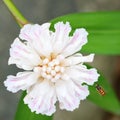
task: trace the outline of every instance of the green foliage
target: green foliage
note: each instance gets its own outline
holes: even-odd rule
[[[105,78],[101,75],[99,78],[99,81],[96,83],[99,84],[104,89],[105,93],[105,95],[104,96],[100,95],[98,91],[97,91],[95,86],[96,84],[92,86],[89,86],[90,94],[88,97],[88,101],[89,100],[91,101],[105,110],[110,112],[116,114],[120,115],[120,104],[114,92],[114,91],[110,85]],[[27,105],[24,104],[23,99],[26,94],[24,91],[23,94],[19,103],[15,118],[15,120],[22,120],[20,119],[25,120],[52,120],[52,115],[51,117],[47,116],[44,116],[40,114],[31,113],[31,112]]]
[[[80,13],[67,15],[56,18],[51,21],[52,22],[52,26],[51,28],[53,31],[53,24],[54,24],[59,21],[65,21],[63,22],[69,21],[73,29],[73,31],[77,28],[82,28],[80,27],[86,28],[89,33],[88,39],[88,44],[87,44],[83,47],[81,51],[85,53],[92,53],[108,55],[119,55],[120,53],[120,12],[94,12],[92,13]]]
[[[103,96],[99,94],[95,87],[96,86],[89,86],[90,94],[88,97],[88,100],[92,101],[94,103],[99,106],[103,109],[112,113],[120,115],[120,104],[114,92],[114,91],[110,85],[107,81],[103,76],[100,76],[99,80],[98,84],[99,83],[104,90],[105,91],[105,95]]]
[[[19,102],[18,108],[16,113],[15,120],[52,120],[53,117],[51,116],[47,116],[39,114],[32,113],[26,104],[24,104],[23,99],[26,94],[26,92],[23,92],[23,94]]]
[[[92,86],[89,86],[90,94],[88,97],[88,100],[92,101],[94,103],[99,106],[103,109],[112,113],[120,115],[120,103],[117,97],[116,96],[114,91],[111,86],[105,78],[100,74],[99,80]],[[105,93],[104,95],[101,95],[97,89],[96,88],[97,83],[99,86],[100,86]],[[90,69],[90,66],[89,67]]]
[[[72,33],[76,28],[80,28],[82,27],[86,28],[89,33],[89,40],[88,44],[85,45],[82,50],[83,53],[92,53],[108,55],[119,55],[120,53],[120,12],[95,12],[93,13],[82,13],[67,15],[57,18],[51,21],[52,23],[51,29],[54,30],[53,26],[54,24],[55,23],[59,21],[69,21],[72,26],[73,30]],[[120,104],[111,86],[103,76],[100,76],[98,83],[99,84],[103,87],[106,93],[104,96],[101,96],[96,89],[95,86],[89,86],[90,92],[88,99],[89,100],[93,102],[105,110],[109,111],[113,113],[118,114],[120,115]],[[39,114],[39,115],[30,112],[29,108],[23,103],[23,98],[25,95],[25,91],[20,101],[16,115],[15,120],[52,120],[52,117],[43,116]]]

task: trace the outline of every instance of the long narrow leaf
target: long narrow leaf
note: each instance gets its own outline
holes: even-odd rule
[[[89,100],[91,101],[105,110],[110,112],[116,114],[120,115],[120,102],[119,102],[117,97],[116,96],[114,91],[111,86],[103,76],[100,76],[99,81],[96,83],[99,84],[101,86],[105,93],[106,94],[102,96],[96,89],[96,88],[95,86],[97,85],[92,86],[89,86],[90,94],[88,97],[88,101]]]
[[[67,15],[60,17],[56,18],[51,21],[52,23],[53,24],[59,21],[65,21],[63,22],[69,21],[72,26],[73,30],[73,32],[76,28],[80,28],[82,27],[86,28],[89,33],[89,43],[84,46],[82,50],[82,52],[87,53],[92,53],[112,55],[116,55],[120,54],[120,12],[95,12],[91,13],[80,13]],[[53,29],[53,25],[51,28]]]
[[[110,112],[113,113],[120,115],[120,103],[117,98],[114,91],[111,86],[103,76],[102,75],[99,77],[99,81],[97,83],[98,84],[102,87],[105,92],[105,95],[104,96],[100,95],[98,91],[97,91],[95,86],[96,86],[96,82],[94,86],[89,86],[90,94],[88,97],[88,101],[89,100],[91,101],[105,110]],[[22,120],[20,119],[25,120],[52,120],[52,117],[44,116],[40,114],[39,115],[31,112],[28,107],[28,106],[23,103],[23,99],[26,94],[24,91],[23,94],[19,103],[15,118],[15,120]]]
[[[53,24],[59,21],[69,21],[71,24],[73,28],[73,32],[76,28],[82,27],[86,28],[90,34],[89,37],[89,43],[83,47],[82,52],[87,53],[91,53],[91,52],[99,54],[116,55],[120,54],[120,12],[103,12],[99,13],[98,12],[94,13],[85,13],[73,14],[60,17],[56,19],[52,20],[52,24]],[[87,98],[104,109],[111,112],[116,114],[120,114],[120,104],[113,90],[109,84],[104,78],[105,77],[100,77],[98,83],[99,84],[103,87],[106,93],[105,96],[101,96],[96,90],[95,86],[89,87],[91,95]],[[16,115],[15,120],[52,120],[52,117],[50,117],[39,115],[34,114],[36,113],[31,113],[27,105],[24,105],[23,100],[24,95],[25,97],[25,93],[24,93],[20,101]],[[53,27],[50,28],[53,29]]]
[[[39,114],[32,113],[28,107],[28,106],[24,104],[23,99],[26,94],[26,92],[23,92],[23,94],[19,102],[18,108],[15,116],[15,120],[52,120],[53,118],[53,116],[47,116]]]

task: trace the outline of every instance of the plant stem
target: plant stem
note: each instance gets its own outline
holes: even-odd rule
[[[15,19],[16,21],[19,25],[21,27],[26,24],[29,23],[27,20],[20,12],[12,1],[13,0],[3,0],[4,3],[7,7]]]

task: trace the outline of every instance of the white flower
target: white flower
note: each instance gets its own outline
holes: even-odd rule
[[[89,85],[93,85],[98,79],[99,75],[95,68],[89,69],[82,63],[85,62],[92,62],[95,54],[91,54],[87,56],[83,56],[83,55],[77,52],[81,49],[83,45],[87,43],[87,35],[88,35],[87,31],[83,28],[76,29],[72,37],[68,34],[71,32],[71,27],[67,21],[65,25],[62,21],[55,24],[55,32],[49,30],[50,23],[46,23],[42,25],[34,24],[36,25],[28,24],[23,27],[20,32],[19,38],[16,38],[11,46],[10,51],[10,56],[8,64],[16,64],[17,67],[25,70],[25,72],[20,72],[15,76],[9,75],[4,83],[8,90],[14,92],[21,90],[26,90],[27,94],[24,99],[24,103],[28,105],[32,112],[34,112],[48,115],[52,115],[56,110],[55,104],[58,100],[59,102],[60,109],[65,109],[71,111],[79,107],[80,101],[85,99],[89,94],[88,86],[82,83],[85,83]]]

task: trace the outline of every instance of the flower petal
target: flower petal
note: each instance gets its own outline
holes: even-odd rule
[[[83,28],[79,29],[76,29],[75,34],[74,32],[73,36],[69,42],[64,48],[62,53],[65,57],[68,56],[69,56],[77,52],[81,49],[83,45],[87,43],[87,38],[88,32]]]
[[[34,84],[38,79],[39,75],[33,72],[19,72],[16,76],[10,75],[8,76],[6,81],[4,81],[4,85],[8,88],[6,89],[14,93],[20,90],[25,90]]]
[[[48,57],[52,51],[52,48],[50,35],[49,26],[50,28],[50,23],[46,23],[42,25],[34,24],[36,25],[28,24],[26,25],[21,29],[19,37],[24,40],[26,40],[31,43],[36,50],[39,54],[39,55],[43,56],[47,56]]]
[[[66,70],[66,74],[70,76],[69,77],[75,82],[78,82],[82,84],[83,83],[87,83],[89,85],[93,85],[95,81],[96,82],[98,80],[99,74],[98,74],[96,69],[95,68],[87,69],[87,67],[83,65],[77,65],[75,66],[70,67]]]
[[[19,68],[23,68],[25,70],[32,70],[34,67],[35,66],[40,64],[41,60],[38,54],[35,52],[33,48],[27,45],[26,45],[23,43],[17,38],[16,38],[11,46],[10,51],[10,57],[8,63],[9,64],[16,64]]]
[[[42,114],[49,115],[49,116],[53,114],[56,110],[55,105],[54,105],[56,102],[56,95],[55,90],[53,84],[50,84],[49,81],[45,80],[41,81],[40,83],[40,81],[38,82],[32,87],[27,91],[27,94],[24,99],[24,102],[26,105],[27,103],[32,112],[34,112],[34,110],[37,114],[41,113]]]
[[[65,46],[68,42],[69,40],[69,34],[71,30],[71,25],[70,27],[69,22],[65,22],[67,23],[65,25],[63,22],[59,22],[55,24],[55,33],[53,33],[52,43],[53,45],[53,51],[57,52],[55,53],[60,53],[61,51]]]
[[[74,55],[69,57],[65,59],[64,58],[63,65],[66,66],[71,66],[75,65],[86,62],[92,62],[94,58],[94,54],[91,54],[87,56],[83,56],[80,54],[76,54]]]
[[[67,80],[61,80],[57,82],[55,86],[56,86],[56,93],[60,104],[60,108],[62,109],[66,109],[67,110],[72,111],[77,108],[79,107],[80,101],[81,100],[85,99],[88,95],[89,93],[87,86],[83,86],[79,84],[79,86],[75,84],[72,80],[69,79],[69,81]]]

